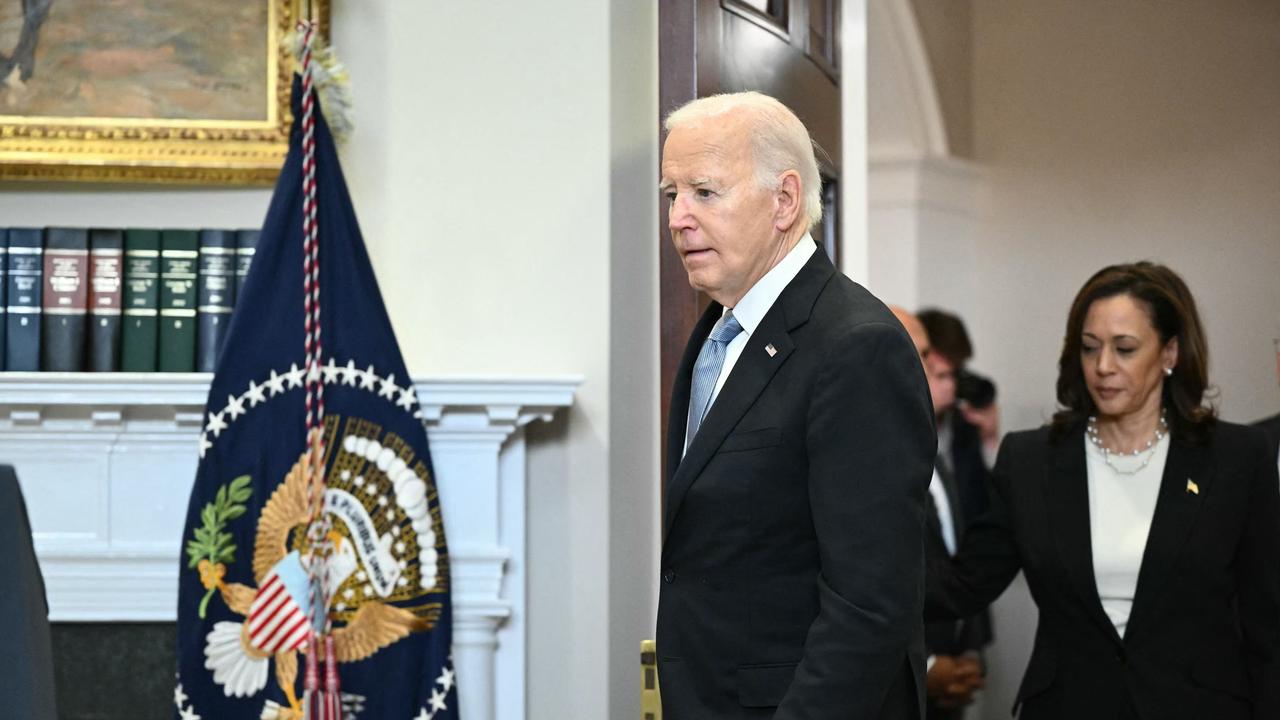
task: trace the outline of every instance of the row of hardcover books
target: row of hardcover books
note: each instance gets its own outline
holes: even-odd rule
[[[260,234],[255,230],[197,230],[50,228],[0,228],[0,371],[213,372],[230,319],[238,289],[247,274]]]

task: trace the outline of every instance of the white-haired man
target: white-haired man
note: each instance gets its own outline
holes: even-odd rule
[[[915,718],[923,716],[923,518],[936,441],[927,384],[915,348],[901,325],[875,297],[836,271],[807,233],[821,215],[819,174],[808,132],[792,112],[772,98],[751,92],[697,99],[668,116],[660,188],[669,202],[669,227],[691,284],[714,300],[693,331],[674,383],[667,443],[666,496],[657,637],[664,720],[720,718]]]

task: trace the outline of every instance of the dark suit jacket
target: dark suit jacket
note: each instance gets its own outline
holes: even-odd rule
[[[1083,427],[1052,444],[1047,428],[1011,434],[1004,439],[995,471],[991,512],[972,527],[954,563],[931,566],[925,616],[965,614],[997,597],[1021,568],[1040,612],[1033,653],[1016,699],[1025,720],[1110,717],[1128,705],[1144,720],[1257,720],[1280,717],[1280,496],[1276,465],[1258,430],[1219,421],[1209,444],[1196,447],[1173,441],[1169,451],[1125,636],[1121,638],[1104,612],[1098,596],[1093,569]]]
[[[682,460],[692,366],[722,307],[713,303],[694,329],[674,383],[669,427],[661,585],[657,627],[660,685],[665,720],[909,718],[923,715],[923,511],[936,443],[927,387],[916,351],[899,323],[876,298],[843,276],[819,250],[784,290],[751,337]]]
[[[36,720],[53,720],[57,718],[50,630],[44,585],[35,553],[25,505],[15,472],[11,466],[0,464],[0,639],[0,716]]]
[[[989,506],[990,473],[986,465],[979,430],[956,411],[950,411],[939,421],[951,429],[951,442],[947,454],[950,460],[950,473],[939,471],[951,505],[953,524],[958,542],[962,542],[968,526],[985,513]],[[931,655],[959,655],[980,650],[991,643],[994,634],[989,607],[959,621],[945,620],[926,623],[926,650]],[[936,509],[930,495],[926,549],[927,563],[945,562],[949,559]]]
[[[957,656],[983,649],[991,641],[990,624],[986,609],[962,620],[944,619],[925,623],[925,644],[927,654]],[[949,561],[949,555],[943,535],[943,530],[936,505],[931,494],[927,499],[925,548],[927,565]],[[962,542],[965,532],[966,517],[960,509],[961,504],[957,488],[947,487],[947,493],[952,509],[952,520],[958,543]],[[944,485],[948,484],[944,478]]]
[[[1280,454],[1280,413],[1270,418],[1256,422],[1255,426],[1262,429],[1268,440],[1268,444],[1273,460]]]
[[[952,438],[949,456],[952,462],[955,491],[958,496],[963,517],[966,523],[971,523],[987,511],[989,504],[990,475],[984,456],[983,445],[978,428],[965,420],[959,412],[952,410],[941,421],[950,425]]]

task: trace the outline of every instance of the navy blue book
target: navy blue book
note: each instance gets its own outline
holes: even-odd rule
[[[196,370],[200,372],[213,372],[229,326],[235,298],[237,249],[235,232],[230,230],[207,230],[200,231],[197,303],[197,341]]]
[[[8,232],[8,281],[6,304],[7,308],[5,369],[12,371],[39,371],[40,357],[43,257],[43,230],[38,228],[10,228]]]

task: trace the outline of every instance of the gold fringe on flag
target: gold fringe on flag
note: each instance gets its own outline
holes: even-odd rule
[[[350,91],[350,79],[348,71],[329,45],[317,36],[312,39],[312,72],[313,82],[326,120],[337,144],[345,143],[353,129],[353,104]],[[301,75],[304,35],[295,29],[284,39],[294,60],[294,69]]]

